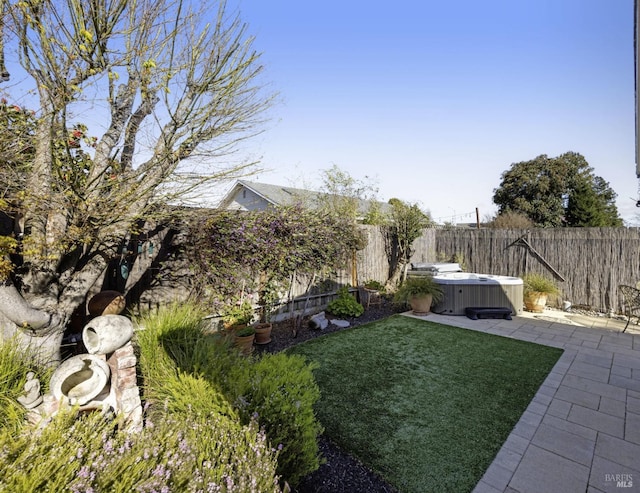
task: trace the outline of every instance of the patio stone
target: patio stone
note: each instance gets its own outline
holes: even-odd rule
[[[627,378],[622,376],[616,375],[611,375],[609,383],[623,389],[627,389],[631,390],[640,391],[640,379],[634,378]]]
[[[572,403],[558,399],[554,399],[549,405],[547,413],[549,415],[564,419],[568,416]]]
[[[609,435],[601,434],[597,436],[595,452],[596,456],[602,457],[630,469],[638,469],[640,454],[640,445],[631,443]]]
[[[597,348],[599,344],[599,342],[587,340],[586,340],[581,343],[581,346],[589,348]]]
[[[615,365],[611,367],[611,374],[614,375],[618,375],[627,378],[631,378],[632,376],[632,372],[631,368]]]
[[[577,405],[573,405],[571,410],[567,419],[572,422],[577,423],[613,436],[623,438],[624,434],[624,421],[623,419]]]
[[[614,354],[613,360],[613,364],[624,367],[634,369],[640,369],[640,360],[637,356],[635,357],[624,354]]]
[[[518,465],[522,457],[523,453],[518,453],[503,446],[494,459],[493,464],[502,467],[507,470],[511,472],[509,478]]]
[[[578,404],[592,409],[597,410],[600,403],[600,396],[586,391],[562,385],[557,391],[555,397],[558,399],[566,401],[574,404]]]
[[[597,431],[591,428],[559,418],[548,414],[543,418],[543,423],[553,427],[590,440],[595,440],[597,435]]]
[[[503,447],[516,453],[522,456],[529,444],[529,440],[511,433],[503,445]]]
[[[589,485],[597,490],[607,493],[619,493],[622,491],[637,491],[637,489],[629,488],[624,488],[618,485],[618,480],[622,480],[626,479],[626,475],[630,475],[634,480],[634,486],[637,485],[638,478],[640,478],[640,471],[632,469],[628,467],[611,461],[596,455],[591,466],[591,471],[589,479]]]
[[[579,376],[573,375],[567,375],[563,381],[563,384],[570,387],[600,395],[604,397],[625,401],[626,401],[626,392],[624,388],[621,388],[615,385],[599,382]]]
[[[559,492],[568,493],[584,493],[587,487],[589,475],[589,468],[531,444],[527,450],[519,466],[516,470],[509,484],[512,488],[521,493]]]
[[[595,365],[587,363],[574,361],[574,362],[568,371],[569,374],[581,376],[587,378],[601,382],[606,383],[608,382],[610,374],[610,368]]]
[[[595,439],[592,440],[572,434],[564,430],[552,427],[543,423],[538,429],[531,442],[532,443],[551,452],[556,453],[561,456],[587,466],[591,464],[595,447]]]
[[[492,463],[489,468],[483,476],[482,481],[493,487],[498,489],[502,491],[506,488],[513,474],[513,469],[507,469],[495,463]]]
[[[482,480],[476,485],[472,493],[503,493],[504,489],[498,489],[488,484]]]
[[[601,368],[610,368],[613,364],[613,353],[606,353],[600,350],[591,351],[587,351],[587,348],[583,348],[576,357],[575,362],[590,365],[597,366]]]
[[[600,401],[600,405],[598,411],[615,416],[623,418],[625,417],[626,407],[626,403],[622,401],[615,400],[611,399],[603,398]]]
[[[625,440],[640,445],[640,414],[630,413],[630,412],[626,414],[625,424]],[[640,481],[640,476],[637,480]],[[640,463],[640,456],[638,460]]]
[[[627,400],[627,411],[635,413],[640,414],[640,398],[636,397],[634,397],[630,395]]]

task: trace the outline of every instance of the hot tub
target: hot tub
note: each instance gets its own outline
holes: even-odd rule
[[[510,308],[513,315],[521,315],[523,308],[523,280],[517,277],[459,272],[450,273],[440,273],[433,276],[434,280],[442,287],[444,295],[443,300],[432,308],[433,313],[456,315],[465,315],[465,308],[470,307],[490,308],[495,307]]]

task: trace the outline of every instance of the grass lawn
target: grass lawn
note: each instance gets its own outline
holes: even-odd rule
[[[390,318],[320,337],[294,347],[290,351],[307,357],[320,365],[313,372],[322,394],[316,410],[327,437],[355,456],[403,493],[448,492],[459,493],[472,490],[477,483],[561,354],[563,350],[396,315]]]

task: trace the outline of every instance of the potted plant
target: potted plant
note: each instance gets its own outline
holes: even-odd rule
[[[234,333],[234,345],[241,350],[241,352],[248,355],[252,353],[253,349],[253,345],[255,337],[255,329],[250,326],[246,326],[239,329]]]
[[[250,302],[246,300],[241,300],[237,302],[229,304],[223,309],[222,318],[223,326],[225,330],[236,331],[244,327],[250,323],[254,315],[254,310]]]
[[[544,275],[535,273],[531,273],[523,276],[523,292],[525,309],[532,312],[539,313],[543,312],[547,302],[548,297],[560,293],[555,281]]]
[[[260,317],[258,322],[254,326],[256,334],[254,343],[259,345],[271,343],[271,339],[272,325],[270,320],[272,310],[279,299],[278,282],[275,278],[270,278],[262,281],[262,288],[259,293],[260,301]]]
[[[409,303],[415,315],[425,315],[429,313],[431,305],[442,300],[443,296],[443,291],[439,284],[436,283],[432,276],[421,276],[419,277],[409,277],[403,282],[394,295],[394,301],[402,303]]]
[[[380,292],[384,290],[384,285],[381,283],[375,280],[369,280],[364,283],[364,286],[365,290]]]
[[[366,294],[366,308],[368,308],[372,305],[382,305],[382,298],[381,294],[384,292],[385,288],[383,284],[375,280],[372,279],[367,281],[363,284],[363,288]]]

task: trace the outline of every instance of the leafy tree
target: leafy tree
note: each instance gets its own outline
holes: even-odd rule
[[[261,116],[272,100],[259,84],[261,66],[246,27],[237,16],[227,14],[225,2],[204,2],[198,11],[192,2],[157,0],[143,2],[90,0],[62,0],[54,2],[3,1],[0,36],[3,62],[5,50],[14,51],[33,86],[39,105],[33,118],[25,116],[24,124],[12,119],[8,124],[23,128],[20,143],[2,163],[2,174],[13,173],[21,187],[5,188],[2,210],[16,220],[19,259],[12,256],[13,268],[0,287],[0,318],[5,336],[14,333],[53,352],[74,310],[83,304],[90,288],[100,281],[110,260],[118,257],[129,236],[156,219],[166,202],[179,199],[201,184],[245,174],[252,164],[220,165],[218,159],[234,151],[236,143],[257,132]],[[93,141],[87,137],[87,128],[74,121],[71,115],[86,114],[88,105],[107,107],[104,115],[98,115],[106,129]],[[130,286],[137,279],[130,275]]]
[[[536,226],[543,227],[576,226],[599,226],[603,225],[614,226],[621,224],[615,205],[616,194],[601,177],[594,175],[593,170],[582,155],[570,151],[555,158],[550,158],[544,154],[532,160],[513,164],[510,169],[503,173],[500,186],[494,190],[493,202],[499,206],[499,214],[510,212],[522,214],[530,219]],[[596,214],[593,208],[600,209],[601,214]]]
[[[320,191],[325,193],[319,197],[320,208],[343,217],[348,217],[355,221],[361,218],[365,218],[367,223],[371,223],[380,217],[379,205],[375,199],[378,190],[365,175],[364,181],[354,178],[347,172],[341,169],[336,164],[329,169],[321,171],[323,183]]]
[[[399,282],[406,266],[409,262],[414,251],[412,246],[414,241],[422,235],[423,230],[432,223],[430,216],[422,211],[417,205],[404,202],[396,198],[391,198],[389,202],[391,209],[386,222],[382,227],[386,241],[385,245],[390,267],[389,277],[384,288],[391,290],[395,289]]]

